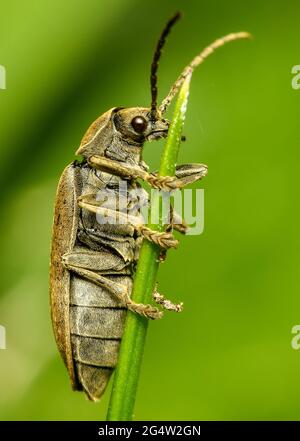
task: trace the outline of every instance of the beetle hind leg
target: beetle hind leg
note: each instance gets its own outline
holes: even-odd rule
[[[164,309],[170,311],[178,312],[182,312],[183,308],[183,303],[181,302],[177,304],[176,304],[171,301],[167,299],[161,294],[157,291],[157,287],[155,287],[155,289],[153,293],[153,297],[154,301]]]
[[[163,314],[158,308],[151,305],[137,303],[132,300],[128,291],[125,286],[115,282],[104,276],[94,271],[80,266],[82,261],[82,257],[80,253],[68,253],[63,256],[63,265],[70,271],[109,290],[119,301],[130,310],[151,319],[160,319]]]

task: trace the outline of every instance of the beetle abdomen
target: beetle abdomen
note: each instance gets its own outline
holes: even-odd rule
[[[125,309],[108,290],[76,275],[71,275],[70,298],[70,324],[71,342],[75,372],[78,382],[91,400],[97,400],[102,396],[114,367],[116,366],[120,342],[122,336],[126,311]],[[124,276],[106,275],[115,282],[130,285],[132,282],[129,276]]]

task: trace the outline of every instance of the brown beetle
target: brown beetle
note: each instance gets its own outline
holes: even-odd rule
[[[197,56],[183,71],[160,106],[157,106],[157,72],[158,62],[165,39],[179,15],[177,13],[167,24],[158,42],[151,68],[151,82],[152,102],[150,108],[112,108],[99,117],[87,131],[76,153],[84,158],[81,162],[76,161],[67,166],[62,175],[58,186],[55,209],[51,258],[51,296],[52,320],[56,342],[69,373],[74,390],[83,390],[91,400],[98,400],[102,395],[117,361],[119,345],[122,334],[126,308],[153,319],[161,317],[162,312],[153,306],[134,303],[130,297],[135,264],[142,237],[154,242],[165,250],[178,244],[169,229],[164,232],[153,231],[141,224],[139,203],[142,194],[147,202],[149,197],[136,180],[141,178],[155,188],[170,191],[201,179],[207,172],[207,166],[200,164],[189,164],[177,166],[176,177],[162,177],[147,171],[148,167],[142,160],[142,149],[145,141],[159,139],[168,135],[169,122],[162,116],[188,74],[217,48],[230,41],[250,36],[244,32],[231,34],[216,41]],[[131,210],[124,223],[124,212],[109,203],[116,198],[123,199],[127,205],[130,200]],[[156,292],[154,298],[158,304],[169,310],[180,311],[182,305],[174,305]],[[184,221],[179,220],[174,212],[172,227],[183,233],[187,229]],[[137,188],[140,193],[135,201],[129,193]],[[100,221],[114,216],[119,222],[112,223]],[[119,188],[126,182],[126,192],[120,197]],[[99,192],[105,195],[106,204],[99,200]]]

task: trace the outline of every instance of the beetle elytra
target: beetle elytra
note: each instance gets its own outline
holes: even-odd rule
[[[192,61],[183,71],[160,106],[157,105],[157,71],[159,58],[167,35],[179,17],[177,13],[167,24],[158,42],[151,68],[151,89],[152,101],[150,107],[135,107],[129,108],[115,107],[105,112],[92,124],[83,138],[77,153],[83,157],[83,162],[75,161],[66,167],[60,179],[57,192],[54,219],[51,257],[50,288],[53,328],[57,345],[68,370],[74,390],[83,390],[91,401],[99,399],[102,395],[117,361],[118,351],[127,309],[153,319],[160,318],[163,313],[157,307],[134,303],[130,298],[135,265],[138,255],[141,239],[153,241],[164,250],[177,246],[177,242],[169,228],[162,232],[153,231],[140,223],[140,210],[138,206],[127,222],[111,224],[99,222],[99,217],[116,215],[120,219],[123,213],[108,205],[112,194],[117,196],[119,187],[126,182],[125,198],[132,189],[138,189],[148,202],[148,196],[139,183],[138,179],[145,181],[155,188],[170,191],[201,179],[208,172],[204,164],[188,164],[176,166],[176,177],[161,177],[154,173],[149,173],[147,165],[142,161],[142,149],[145,142],[166,137],[170,122],[162,117],[171,101],[178,91],[187,75],[217,48],[230,41],[250,37],[246,32],[233,33],[215,41],[197,56]],[[154,292],[154,301],[165,309],[180,311],[182,305],[175,305],[159,294]],[[186,227],[184,221],[173,223],[170,227],[184,233]],[[99,192],[106,194],[107,206],[103,207],[97,196]]]

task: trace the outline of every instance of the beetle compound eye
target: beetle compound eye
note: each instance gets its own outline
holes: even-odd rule
[[[132,119],[131,124],[134,130],[138,133],[142,133],[146,130],[147,126],[147,122],[145,118],[141,116],[137,116]]]

